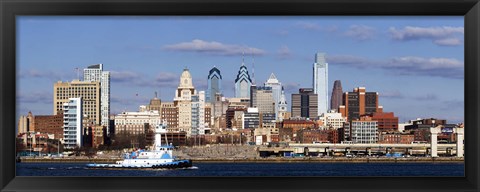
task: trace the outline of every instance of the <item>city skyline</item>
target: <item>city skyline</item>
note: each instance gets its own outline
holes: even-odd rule
[[[418,117],[447,119],[451,123],[464,122],[463,77],[463,17],[457,17],[293,17],[81,17],[19,17],[17,36],[19,44],[18,51],[17,117],[31,111],[35,114],[51,114],[53,98],[53,84],[59,80],[70,82],[78,77],[75,68],[85,68],[93,64],[103,63],[105,71],[111,71],[111,113],[116,114],[124,110],[137,111],[139,105],[146,105],[157,90],[162,101],[172,101],[183,68],[189,68],[196,90],[206,90],[208,71],[216,66],[222,73],[222,91],[226,97],[234,97],[234,81],[243,59],[254,82],[259,85],[267,81],[272,72],[285,87],[286,102],[291,101],[291,93],[297,93],[299,88],[311,88],[312,63],[317,52],[325,52],[329,69],[328,87],[333,87],[334,80],[341,80],[344,93],[356,87],[366,87],[369,91],[378,92],[380,96],[379,101],[386,112],[395,112],[401,123]],[[222,26],[217,30],[211,30],[213,25]],[[327,89],[329,97],[332,90]],[[291,103],[287,105],[290,111]]]

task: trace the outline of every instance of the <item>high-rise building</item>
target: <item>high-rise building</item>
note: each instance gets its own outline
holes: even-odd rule
[[[272,87],[262,86],[256,87],[258,86],[252,85],[251,92],[251,99],[250,97],[251,106],[249,107],[258,108],[259,113],[263,114],[266,113],[275,113],[275,102],[272,93]]]
[[[83,113],[84,115],[83,108],[84,105],[82,97],[77,98],[69,98],[67,102],[62,103],[63,110],[64,138],[64,147],[67,149],[72,149],[76,147],[82,147],[83,135]]]
[[[206,91],[206,102],[211,102],[215,100],[215,94],[217,93],[221,93],[221,85],[222,77],[219,69],[215,67],[214,67],[209,71],[208,80],[208,88]]]
[[[196,95],[192,96],[192,115],[191,120],[192,118],[192,126],[190,134],[187,133],[187,135],[201,135],[205,134],[205,106],[205,92],[203,91],[199,91],[198,95]]]
[[[187,136],[190,136],[192,127],[191,123],[192,111],[191,100],[192,102],[192,96],[196,94],[196,92],[192,82],[192,77],[188,69],[184,69],[181,75],[180,79],[180,83],[175,93],[176,97],[174,99],[174,103],[178,110],[178,130],[187,132]]]
[[[287,113],[287,104],[284,91],[282,86],[282,90],[280,99],[278,103],[278,112],[277,116],[278,116],[277,120],[279,121],[283,121],[283,119],[286,119]]]
[[[330,109],[338,112],[338,110],[339,106],[343,104],[342,102],[342,98],[343,92],[341,82],[340,80],[335,80],[332,92],[331,101]]]
[[[109,129],[110,102],[110,72],[108,71],[103,71],[103,64],[95,64],[97,65],[92,65],[87,67],[84,71],[84,81],[100,82],[100,96],[101,94],[100,103],[100,120],[99,124],[105,127],[107,131],[107,135],[109,135],[108,131]]]
[[[65,82],[59,81],[54,84],[53,97],[53,112],[55,116],[59,111],[64,110],[63,104],[70,102],[70,98],[82,98],[82,106],[83,116],[85,121],[84,126],[87,124],[100,125],[101,120],[100,97],[100,91],[101,87],[99,82],[81,81],[75,80],[71,82]]]
[[[248,70],[243,61],[242,60],[242,64],[238,72],[237,76],[235,80],[235,97],[240,98],[246,98],[250,97],[250,90],[252,83],[252,81],[248,72]]]
[[[339,112],[342,113],[342,116],[347,117],[348,121],[360,119],[360,116],[365,115],[370,115],[376,112],[383,112],[383,107],[379,106],[378,97],[378,92],[366,92],[365,87],[358,87],[353,90],[353,92],[345,92],[343,95],[343,104],[339,108]]]
[[[317,104],[318,102],[317,114],[320,115],[323,113],[327,113],[328,109],[328,63],[326,63],[325,57],[325,53],[317,53],[315,58],[315,62],[313,68],[313,83],[314,93],[317,94]]]
[[[279,117],[279,103],[281,98],[282,90],[283,90],[281,82],[279,82],[279,81],[274,74],[275,73],[272,73],[269,78],[264,84],[264,86],[269,87],[271,86],[273,99],[275,103],[275,113],[277,117],[277,121]]]
[[[318,110],[317,108],[318,106],[317,101],[318,103],[318,98],[317,94],[315,94],[312,88],[300,88],[298,94],[292,94],[292,102],[291,107],[292,113],[292,117],[318,118]]]

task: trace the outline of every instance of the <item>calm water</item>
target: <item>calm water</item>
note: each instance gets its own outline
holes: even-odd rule
[[[17,176],[161,176],[258,176],[464,176],[464,163],[357,163],[359,164],[351,163],[193,163],[199,169],[181,170],[93,170],[85,168],[85,164],[53,163],[17,163],[16,168]]]

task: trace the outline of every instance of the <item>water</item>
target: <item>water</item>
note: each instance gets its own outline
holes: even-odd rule
[[[170,177],[197,176],[464,176],[464,163],[193,163],[199,169],[177,170],[110,170],[86,169],[84,163],[16,163],[17,176],[153,176],[162,177],[166,176]]]

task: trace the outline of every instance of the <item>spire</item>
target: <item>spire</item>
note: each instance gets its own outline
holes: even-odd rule
[[[273,74],[275,73],[271,73],[270,77],[268,78],[271,79],[277,79],[275,75]]]
[[[157,91],[155,91],[155,98],[159,98],[157,96]]]
[[[242,66],[244,66],[244,57],[245,53],[246,52],[242,51]]]

